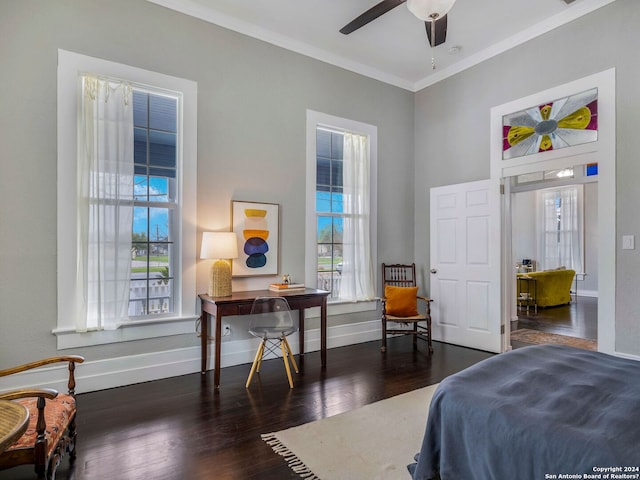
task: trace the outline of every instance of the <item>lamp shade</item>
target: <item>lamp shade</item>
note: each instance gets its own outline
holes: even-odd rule
[[[203,234],[200,257],[202,259],[233,259],[238,257],[237,242],[236,234],[232,232],[204,232]]]
[[[407,7],[416,17],[424,21],[432,21],[447,14],[455,2],[455,0],[407,0]]]
[[[238,258],[237,241],[236,233],[231,232],[203,232],[200,259],[214,259],[210,272],[208,291],[208,296],[217,297],[229,296],[232,294],[231,267],[230,259]]]

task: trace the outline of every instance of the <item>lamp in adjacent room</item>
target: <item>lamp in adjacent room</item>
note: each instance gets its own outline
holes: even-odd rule
[[[213,259],[214,261],[211,267],[208,290],[208,295],[214,297],[219,297],[230,296],[232,293],[231,259],[238,258],[237,241],[236,233],[231,232],[203,232],[200,259]]]

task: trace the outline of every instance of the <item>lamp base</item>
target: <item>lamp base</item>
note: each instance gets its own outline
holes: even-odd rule
[[[232,295],[231,266],[229,260],[215,260],[211,268],[209,280],[208,295],[212,297],[223,297]]]

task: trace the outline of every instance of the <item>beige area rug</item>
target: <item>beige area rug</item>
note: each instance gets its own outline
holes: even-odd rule
[[[428,409],[437,384],[384,400],[341,414],[278,432],[262,435],[263,439],[279,454],[283,456],[293,470],[306,480],[389,480],[410,478],[407,468],[420,449],[426,426]]]
[[[521,329],[511,332],[511,340],[531,344],[554,344],[565,345],[583,349],[597,351],[597,342],[594,340],[579,338],[557,334],[550,333],[529,329]]]

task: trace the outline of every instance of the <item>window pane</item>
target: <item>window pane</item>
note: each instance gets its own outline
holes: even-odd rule
[[[146,300],[147,296],[147,280],[132,280],[130,283],[130,299],[129,303],[128,314],[130,317],[146,315],[147,309],[147,304]]]
[[[341,250],[341,245],[343,241],[343,229],[344,219],[341,217],[335,217],[333,220],[333,244],[340,244],[340,256],[342,255]]]
[[[331,138],[331,159],[343,159],[343,134],[339,133],[332,133]]]
[[[331,163],[329,159],[322,158],[318,157],[317,160],[316,182],[317,186],[324,185],[328,186],[331,185]]]
[[[134,126],[139,127],[147,127],[147,108],[148,94],[140,91],[134,90],[133,93],[133,114]]]
[[[316,155],[320,157],[331,158],[331,132],[317,128],[316,133]]]
[[[134,180],[134,200],[142,201],[146,201],[148,198],[148,181],[146,175],[135,175]]]
[[[146,236],[138,236],[134,238],[134,242],[132,245],[132,262],[146,262],[146,258],[148,255],[148,245]],[[140,267],[144,267],[146,273],[146,265],[142,265],[138,263],[135,266],[137,272],[140,272]]]
[[[147,279],[161,281],[165,284],[168,279],[172,279],[174,275],[172,263],[174,245],[171,243],[151,243],[135,242],[131,248],[131,257],[132,261],[131,272],[131,278],[137,280]]]
[[[134,163],[140,165],[147,165],[147,130],[142,128],[134,128]]]
[[[165,202],[169,201],[169,179],[166,177],[149,177],[149,197],[150,201],[154,201]]]
[[[149,238],[148,233],[148,211],[147,207],[134,207],[133,228],[133,234],[134,240],[143,236],[146,241]]]
[[[320,245],[331,245],[333,242],[333,218],[326,216],[318,216],[317,221],[317,243]],[[331,255],[332,253],[330,248],[325,251],[325,255]]]
[[[153,131],[149,131],[149,165],[176,168],[176,134]]]
[[[316,211],[320,213],[327,213],[331,212],[331,198],[332,196],[330,192],[326,191],[316,191]]]
[[[331,208],[333,213],[343,213],[343,199],[342,188],[339,189],[334,189],[331,196]]]
[[[149,175],[157,177],[165,177],[175,179],[176,177],[176,170],[172,168],[157,168],[151,167],[147,170],[149,171]]]
[[[169,209],[163,208],[149,208],[149,239],[152,241],[169,241],[170,224],[169,223]]]
[[[148,314],[159,314],[168,313],[173,310],[172,297],[173,280],[149,280],[148,305]]]
[[[177,107],[177,103],[176,99],[152,94],[149,97],[149,128],[171,132],[176,132],[176,121],[177,117],[176,113]]]
[[[331,163],[331,186],[337,186],[342,187],[343,183],[343,162],[338,160],[333,159]]]

